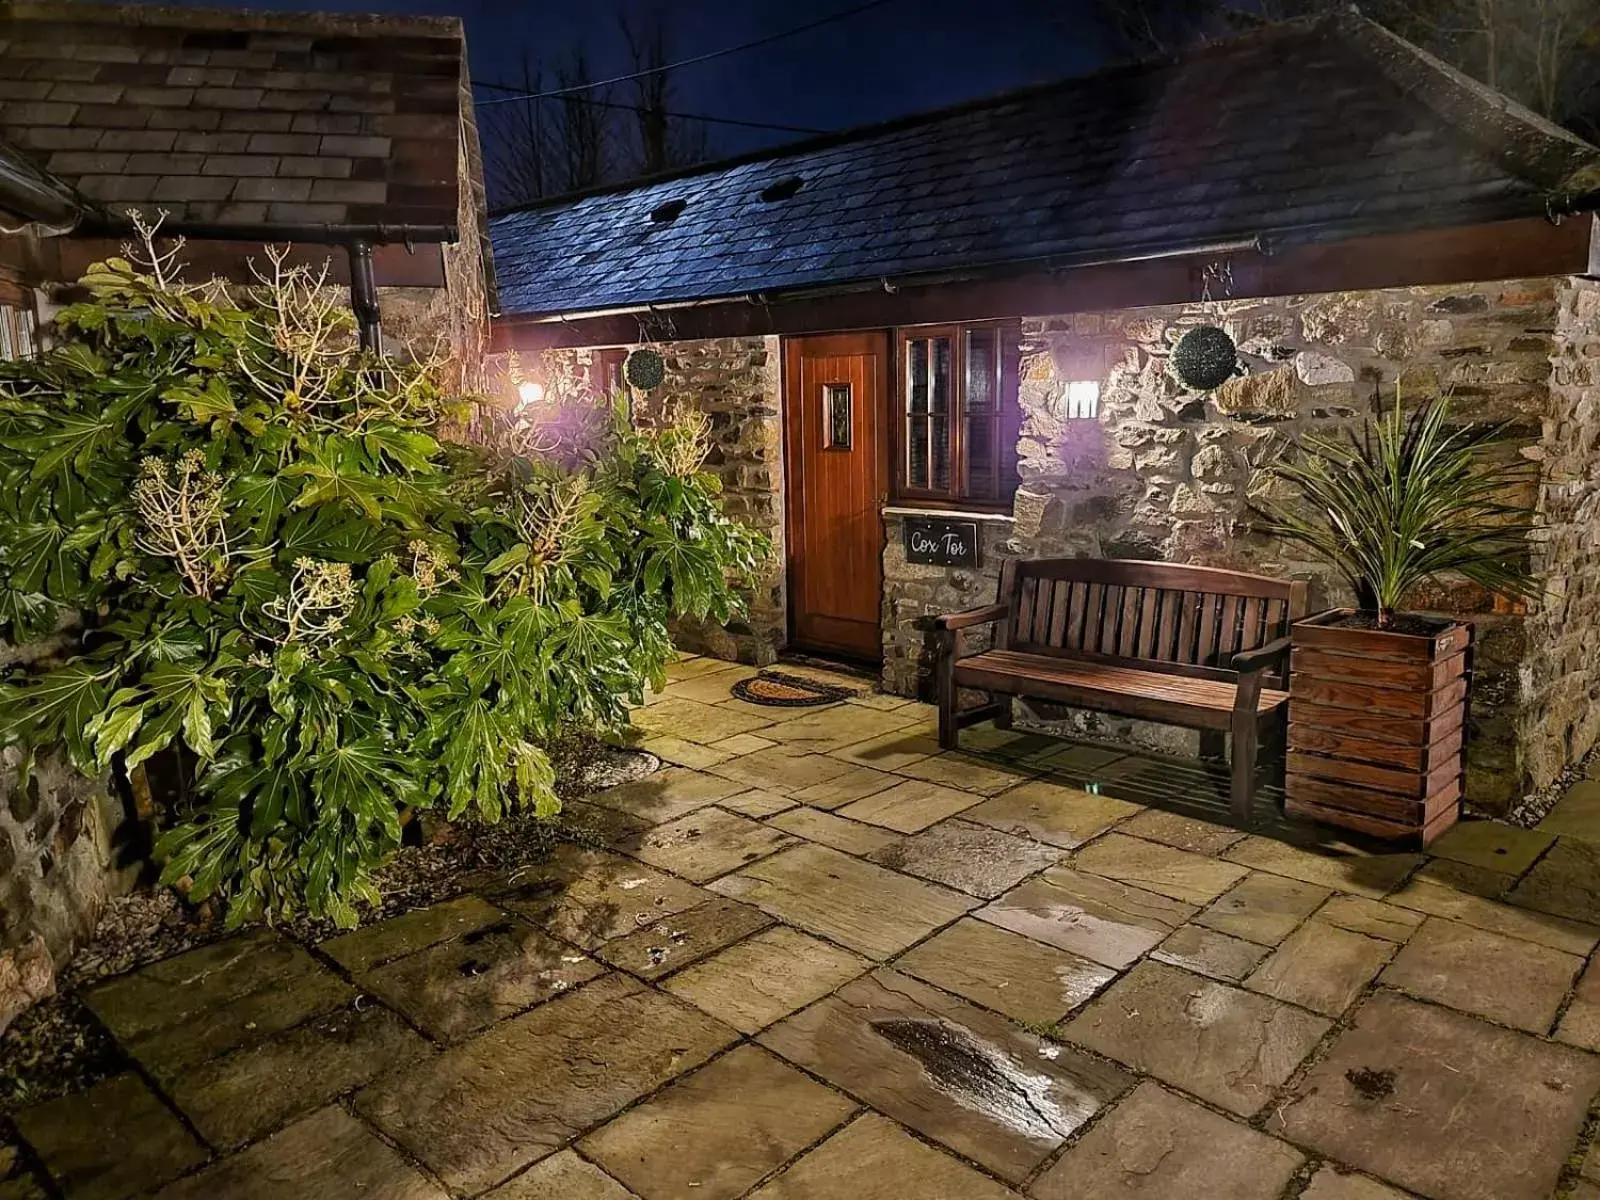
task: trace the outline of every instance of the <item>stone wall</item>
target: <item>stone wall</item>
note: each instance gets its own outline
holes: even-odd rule
[[[1558,288],[1548,406],[1540,452],[1543,462],[1540,495],[1539,561],[1549,585],[1547,595],[1527,622],[1525,654],[1518,675],[1521,708],[1518,734],[1527,771],[1537,785],[1552,780],[1564,765],[1586,754],[1600,739],[1600,280],[1571,279]]]
[[[21,1011],[53,988],[54,971],[92,931],[107,899],[130,887],[138,870],[119,867],[116,840],[125,828],[123,806],[102,783],[77,774],[58,754],[41,755],[24,780],[18,770],[22,753],[14,748],[0,752],[0,1032]],[[71,642],[66,633],[20,648],[0,644],[0,666],[52,656]]]
[[[635,410],[642,420],[681,403],[704,412],[710,419],[712,447],[706,466],[721,478],[725,512],[767,535],[774,551],[756,585],[745,592],[748,614],[725,628],[706,622],[682,621],[673,630],[679,647],[761,665],[772,663],[787,640],[786,582],[783,519],[783,474],[780,342],[773,336],[656,343],[652,347],[662,354],[667,372],[660,387],[634,396]],[[599,352],[581,349],[546,353],[551,368],[564,364],[589,377]]]
[[[1510,422],[1508,453],[1544,458],[1557,281],[1533,280],[1449,288],[1431,287],[1187,305],[1031,321],[1026,323],[1022,390],[1021,486],[1016,501],[1015,550],[1030,556],[1073,554],[1155,558],[1307,579],[1313,611],[1354,599],[1341,577],[1297,547],[1253,531],[1249,505],[1278,488],[1263,471],[1297,435],[1352,428],[1398,394],[1409,404],[1448,390],[1461,420]],[[1524,684],[1525,619],[1466,585],[1415,596],[1411,606],[1472,616],[1479,632],[1467,789],[1470,801],[1501,811],[1527,788],[1548,783],[1553,771],[1529,752],[1529,700]],[[1221,324],[1238,342],[1247,371],[1209,395],[1186,390],[1166,367],[1171,348],[1186,329],[1201,323]],[[1103,394],[1098,421],[1071,420],[1062,415],[1065,384],[1072,379],[1100,379]],[[1532,482],[1517,499],[1532,505],[1538,497]],[[1100,717],[1075,722],[1105,728]]]
[[[1543,475],[1514,498],[1536,507],[1542,525],[1532,558],[1553,592],[1525,614],[1462,583],[1417,595],[1413,607],[1469,615],[1480,631],[1466,794],[1473,803],[1501,812],[1526,790],[1543,786],[1600,734],[1590,695],[1600,674],[1584,664],[1600,662],[1600,497],[1600,402],[1596,395],[1597,300],[1592,282],[1524,281],[1205,303],[1024,321],[1019,488],[1010,529],[988,527],[979,574],[905,566],[896,521],[888,528],[884,629],[886,686],[903,694],[930,693],[926,626],[929,615],[988,601],[1004,555],[1148,558],[1255,571],[1309,581],[1312,610],[1352,601],[1347,585],[1322,562],[1252,529],[1250,505],[1275,491],[1263,470],[1299,434],[1352,428],[1398,393],[1409,403],[1449,390],[1458,418],[1511,423],[1507,452],[1539,463]],[[1207,323],[1224,326],[1239,344],[1248,371],[1209,395],[1185,389],[1166,368],[1172,347],[1187,328]],[[1193,753],[1199,737],[1187,731],[1052,708],[1031,714],[1051,727]],[[1066,417],[1065,386],[1076,379],[1101,383],[1101,405],[1095,419]]]
[[[885,515],[886,540],[883,559],[885,587],[882,611],[883,647],[883,685],[887,692],[935,700],[933,617],[994,602],[1002,559],[1015,551],[1010,543],[1012,522],[1008,516],[980,520],[978,566],[969,570],[908,563],[905,554],[905,517],[892,511]],[[986,626],[963,632],[964,649],[984,649],[989,632]]]

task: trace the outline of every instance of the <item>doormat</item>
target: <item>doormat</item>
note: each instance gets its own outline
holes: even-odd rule
[[[732,686],[731,692],[734,697],[757,705],[780,707],[810,706],[834,703],[858,694],[854,689],[823,683],[803,677],[773,670],[763,670],[755,676],[740,680]]]

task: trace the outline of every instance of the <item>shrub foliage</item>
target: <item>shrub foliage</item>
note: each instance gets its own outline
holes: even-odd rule
[[[591,400],[574,423],[572,402],[548,422],[467,406],[443,394],[429,365],[376,360],[358,350],[351,320],[325,279],[270,251],[255,288],[182,284],[173,259],[149,240],[137,261],[108,260],[82,280],[89,297],[59,314],[60,348],[0,373],[0,617],[19,642],[77,619],[84,631],[72,656],[15,670],[0,693],[0,735],[30,751],[61,744],[82,771],[131,770],[163,750],[186,748],[197,765],[194,807],[166,814],[158,848],[166,879],[228,902],[230,921],[306,910],[348,924],[373,893],[369,871],[399,845],[404,811],[432,807],[493,822],[514,805],[549,814],[557,807],[545,743],[569,730],[615,731],[647,682],[660,686],[671,652],[667,621],[681,613],[727,620],[739,605],[734,585],[767,552],[760,537],[722,515],[716,478],[703,471],[703,431],[691,419],[637,432],[614,404]],[[442,440],[441,429],[469,422],[485,433],[472,445]]]

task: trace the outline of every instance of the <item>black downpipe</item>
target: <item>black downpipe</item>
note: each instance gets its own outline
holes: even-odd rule
[[[351,306],[357,320],[361,347],[377,355],[383,354],[379,303],[374,271],[372,243],[364,239],[355,239],[346,244],[349,266]]]

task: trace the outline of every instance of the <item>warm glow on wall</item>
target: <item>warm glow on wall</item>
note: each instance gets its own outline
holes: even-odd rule
[[[1069,382],[1067,389],[1067,408],[1066,415],[1069,419],[1082,418],[1091,419],[1097,417],[1100,388],[1098,381],[1089,380]]]
[[[537,405],[544,399],[545,391],[543,384],[532,380],[523,380],[517,384],[517,391],[519,399],[522,405],[527,406]]]

